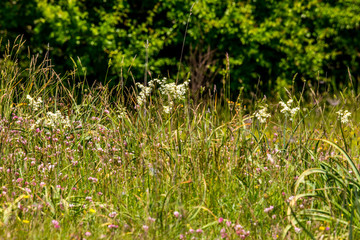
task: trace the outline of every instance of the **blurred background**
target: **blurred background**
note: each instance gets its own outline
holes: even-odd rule
[[[360,0],[350,0],[324,1],[318,0],[249,0],[245,1],[221,0],[142,0],[0,0],[0,31],[2,42],[1,47],[2,53],[7,42],[13,42],[20,34],[26,42],[24,53],[19,56],[22,66],[28,66],[31,54],[45,55],[48,49],[56,72],[63,74],[77,66],[78,74],[85,75],[89,82],[116,82],[123,81],[125,85],[131,85],[135,81],[143,82],[147,64],[148,78],[167,77],[175,81],[179,70],[179,82],[191,78],[191,89],[194,95],[198,94],[201,86],[223,89],[225,85],[233,97],[241,91],[247,96],[255,95],[258,90],[267,95],[284,93],[284,87],[301,89],[305,81],[310,85],[326,86],[326,91],[336,91],[345,87],[352,87],[357,95],[360,78],[359,68],[360,60]],[[183,42],[184,46],[182,65],[179,67]]]

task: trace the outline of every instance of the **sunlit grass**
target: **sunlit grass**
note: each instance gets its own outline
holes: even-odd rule
[[[84,239],[251,239],[301,239],[322,238],[335,239],[359,236],[358,169],[359,147],[359,128],[356,123],[356,98],[350,98],[335,107],[309,89],[309,96],[291,96],[280,102],[260,100],[245,109],[241,97],[234,103],[216,94],[195,105],[184,87],[178,95],[173,93],[174,86],[158,81],[147,94],[140,94],[145,89],[122,89],[120,85],[110,89],[106,86],[89,87],[83,82],[72,84],[76,75],[58,76],[48,64],[48,58],[39,64],[34,60],[27,69],[21,69],[10,51],[1,59],[0,124],[0,237],[11,239]],[[337,112],[341,110],[352,113],[344,123]],[[17,53],[20,46],[15,46],[12,51]],[[315,103],[303,99],[316,99]]]

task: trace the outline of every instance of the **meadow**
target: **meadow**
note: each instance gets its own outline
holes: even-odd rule
[[[211,90],[206,96],[195,103],[189,93],[190,79],[181,79],[177,83],[168,79],[148,79],[147,84],[140,80],[131,88],[125,88],[120,83],[113,87],[99,84],[89,85],[75,73],[82,67],[75,65],[74,72],[61,76],[52,69],[51,60],[34,56],[29,66],[22,66],[17,60],[22,44],[8,47],[0,62],[0,239],[7,239],[358,239],[360,223],[359,191],[360,187],[359,152],[358,97],[351,88],[344,88],[342,92],[330,93],[304,83],[304,91],[296,92],[290,89],[282,99],[259,97],[249,100],[239,96],[236,101],[230,101],[225,94]]]

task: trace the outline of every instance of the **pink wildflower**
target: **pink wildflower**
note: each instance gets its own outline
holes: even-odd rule
[[[109,229],[115,228],[116,230],[118,227],[118,225],[111,224],[109,225],[108,226]]]
[[[18,183],[20,183],[21,182],[25,180],[23,178],[19,178],[15,181]]]
[[[117,213],[118,212],[111,212],[110,214],[109,212],[109,217],[112,218],[116,217]]]
[[[264,209],[264,212],[267,213],[271,211],[271,209],[272,211],[274,207],[272,206],[269,207]]]
[[[58,221],[56,220],[52,220],[52,222],[50,222],[54,225],[52,226],[57,229],[60,228],[60,225]]]

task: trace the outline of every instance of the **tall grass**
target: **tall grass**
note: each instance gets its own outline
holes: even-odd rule
[[[197,105],[193,105],[188,94],[176,99],[168,92],[162,92],[165,83],[156,83],[145,99],[146,104],[139,104],[138,98],[142,90],[135,85],[133,89],[126,89],[120,84],[112,88],[100,85],[88,86],[84,79],[74,85],[77,70],[81,70],[81,66],[76,66],[73,73],[62,76],[53,71],[50,60],[33,57],[30,66],[23,68],[16,58],[24,44],[19,39],[13,47],[9,45],[1,60],[0,123],[0,237],[10,239],[172,239],[282,239],[337,239],[351,236],[354,240],[359,236],[358,169],[358,127],[356,123],[356,97],[335,106],[328,103],[326,94],[320,95],[310,87],[304,96],[287,96],[294,101],[288,106],[292,109],[300,107],[295,115],[285,115],[279,102],[263,99],[245,108],[241,96],[235,103],[213,96],[203,100]],[[346,109],[353,113],[348,123],[340,125],[336,111]],[[264,108],[271,114],[262,122],[255,113]],[[37,100],[40,96],[42,100],[37,110],[29,99]],[[343,96],[352,96],[343,91]],[[171,105],[171,111],[164,108]]]

